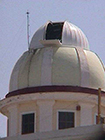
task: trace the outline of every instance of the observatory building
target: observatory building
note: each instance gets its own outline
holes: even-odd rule
[[[33,36],[31,41],[29,47],[28,51],[24,52],[15,65],[12,72],[10,80],[9,91],[3,100],[0,101],[0,112],[5,115],[8,119],[7,128],[7,137],[0,140],[4,140],[45,140],[49,139],[53,140],[72,140],[73,137],[75,140],[84,138],[86,134],[86,136],[90,137],[94,134],[101,134],[104,125],[97,125],[98,95],[99,87],[101,90],[101,117],[100,122],[103,123],[105,115],[105,75],[104,66],[98,55],[93,52],[89,50],[89,44],[87,39],[83,32],[76,26],[72,24],[67,21],[63,22],[53,22],[49,21],[37,30]]]

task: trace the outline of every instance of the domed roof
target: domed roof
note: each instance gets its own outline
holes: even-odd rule
[[[66,85],[85,87],[96,89],[100,87],[100,88],[105,89],[105,75],[103,66],[100,60],[95,53],[94,53],[90,51],[79,48],[67,47],[61,47],[55,46],[57,47],[48,46],[50,47],[46,47],[38,49],[32,52],[28,51],[23,54],[16,64],[12,73],[10,81],[10,92],[16,90],[25,88],[30,87],[44,86],[63,85],[68,86]]]
[[[71,47],[70,45],[73,45],[74,47],[78,47],[78,46],[85,49],[89,50],[89,44],[87,39],[83,32],[76,26],[66,21],[64,22],[52,22],[50,21],[48,22],[37,30],[33,36],[33,37],[30,44],[30,49],[42,48],[43,47],[50,44],[53,45],[51,44],[55,45],[56,44],[60,46],[65,45]]]
[[[83,33],[79,28],[66,21],[64,22],[57,22],[55,23],[49,22],[37,30],[32,39],[30,45],[29,50],[23,54],[17,62],[12,72],[10,80],[10,85],[9,92],[20,91],[21,89],[25,89],[27,88],[48,86],[52,87],[57,86],[73,86],[73,88],[78,87],[84,87],[94,89],[102,88],[102,90],[105,90],[105,78],[104,67],[101,61],[97,55],[89,50],[89,47],[87,39]]]

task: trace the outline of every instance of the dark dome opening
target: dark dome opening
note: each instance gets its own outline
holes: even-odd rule
[[[50,22],[47,27],[46,32],[46,40],[58,39],[59,40],[62,42],[62,31],[64,22],[54,23]]]

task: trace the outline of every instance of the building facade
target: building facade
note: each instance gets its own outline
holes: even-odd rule
[[[66,21],[64,22],[53,22],[49,21],[37,30],[33,36],[28,50],[21,56],[15,65],[11,75],[10,82],[9,92],[4,99],[0,101],[0,112],[5,115],[8,119],[7,130],[7,140],[19,137],[19,140],[24,139],[23,135],[29,136],[29,138],[31,134],[33,136],[32,140],[34,140],[34,134],[50,133],[54,131],[58,133],[62,133],[71,128],[71,132],[77,130],[77,127],[82,127],[87,128],[84,126],[96,125],[97,123],[98,93],[98,89],[101,88],[101,122],[105,121],[104,120],[105,114],[105,75],[104,66],[102,62],[98,56],[94,52],[90,51],[88,41],[86,37],[82,31],[76,26]]]

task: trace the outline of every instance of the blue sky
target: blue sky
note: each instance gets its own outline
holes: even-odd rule
[[[48,20],[55,21],[63,21],[67,20],[81,28],[87,37],[89,41],[90,47],[90,49],[99,55],[105,65],[105,48],[104,50],[105,44],[105,0],[0,0],[0,98],[2,99],[8,92],[9,83],[10,75],[14,65],[18,59],[28,48],[27,42],[26,19],[26,15],[27,9],[30,13],[30,39],[35,32],[41,25],[45,24]],[[0,136],[2,137],[6,136],[6,120],[0,113]]]

